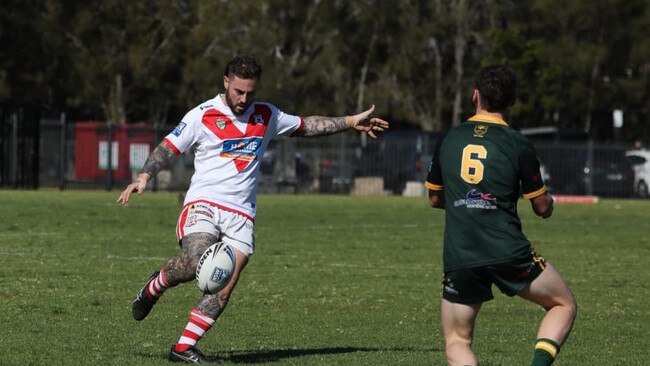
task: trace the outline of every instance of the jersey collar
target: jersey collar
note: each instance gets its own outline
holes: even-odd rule
[[[508,123],[503,120],[503,119],[486,115],[481,114],[477,114],[468,119],[468,121],[477,122],[482,122],[491,123],[508,126]]]

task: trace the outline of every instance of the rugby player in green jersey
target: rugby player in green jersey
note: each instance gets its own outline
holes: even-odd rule
[[[504,121],[504,112],[516,101],[516,78],[511,70],[503,66],[488,66],[479,71],[471,99],[476,107],[476,114],[464,123],[450,130],[437,144],[425,184],[428,189],[431,207],[445,209],[446,217],[443,260],[444,272],[441,320],[445,338],[445,352],[449,365],[477,365],[478,361],[471,347],[476,318],[483,303],[492,299],[492,283],[508,296],[517,295],[542,306],[547,312],[540,325],[531,366],[551,365],[570,331],[576,315],[577,307],[573,294],[557,270],[534,251],[522,230],[517,211],[517,202],[520,196],[531,201],[533,212],[545,219],[553,214],[553,199],[547,192],[539,170],[539,164],[533,145]]]

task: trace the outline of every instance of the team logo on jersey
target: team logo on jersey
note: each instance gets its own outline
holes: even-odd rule
[[[222,130],[226,127],[226,123],[228,122],[222,118],[217,118],[215,122],[216,127]]]
[[[238,159],[250,161],[255,160],[261,149],[262,141],[262,137],[251,137],[247,138],[233,139],[223,141],[223,149],[219,156],[224,157]]]
[[[472,189],[466,193],[465,198],[458,200],[454,201],[454,207],[465,206],[468,208],[487,209],[496,209],[496,198],[489,193],[484,193],[476,189]]]
[[[488,126],[484,125],[476,125],[474,129],[474,137],[477,137],[482,138],[488,131]]]
[[[172,132],[173,135],[177,137],[179,137],[187,125],[184,122],[180,122],[175,128]]]

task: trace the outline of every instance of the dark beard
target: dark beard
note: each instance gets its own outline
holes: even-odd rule
[[[233,102],[229,96],[229,95],[226,91],[225,96],[225,98],[227,106],[230,108],[234,115],[240,116],[238,115],[243,115],[248,107],[248,106],[241,111],[243,112],[238,113],[236,110],[236,106]]]

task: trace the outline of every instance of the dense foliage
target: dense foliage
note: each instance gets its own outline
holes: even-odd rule
[[[372,104],[397,127],[439,131],[458,123],[473,112],[469,97],[476,68],[489,63],[507,63],[520,74],[520,99],[508,119],[520,127],[548,125],[585,132],[601,139],[612,135],[612,110],[621,108],[625,114],[624,137],[650,138],[647,126],[650,114],[650,6],[646,0],[519,0],[409,0],[391,1],[369,0],[258,0],[236,1],[195,0],[141,1],[109,0],[52,0],[30,1],[4,0],[0,14],[0,104],[37,107],[50,116],[65,110],[70,118],[174,124],[190,107],[218,93],[224,63],[238,52],[254,53],[262,60],[265,68],[260,96],[295,114],[347,114]]]

